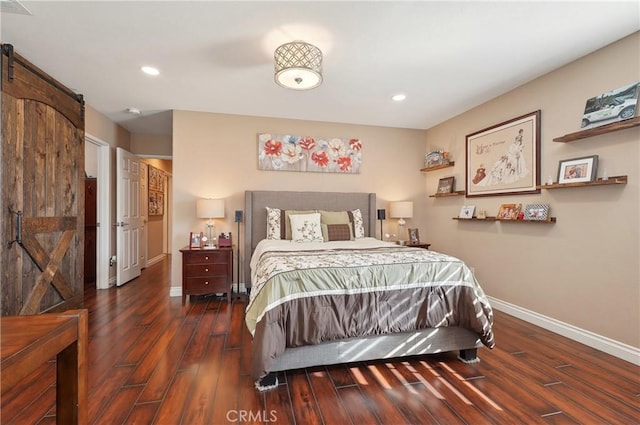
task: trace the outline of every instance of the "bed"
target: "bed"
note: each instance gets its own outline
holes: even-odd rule
[[[372,193],[247,191],[245,195],[246,222],[244,248],[250,261],[245,261],[244,271],[250,296],[245,315],[246,324],[252,335],[252,375],[259,391],[277,386],[277,372],[306,367],[457,351],[461,361],[477,362],[477,347],[494,347],[492,309],[469,268],[460,260],[445,254],[420,248],[404,247],[375,239],[376,196]],[[320,215],[323,235],[300,233],[309,223],[316,227]],[[277,212],[281,224],[274,234],[273,217]],[[347,213],[349,228],[346,235],[342,218]],[[338,224],[329,224],[336,216],[340,212]],[[303,244],[292,241],[291,231],[294,239],[305,240]],[[287,223],[295,221],[296,226],[287,227]]]

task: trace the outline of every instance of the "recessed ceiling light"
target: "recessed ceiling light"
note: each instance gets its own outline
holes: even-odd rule
[[[406,99],[406,95],[402,94],[397,94],[392,97],[392,100],[397,102],[404,101]]]
[[[160,73],[158,69],[154,67],[148,66],[144,66],[140,68],[143,72],[149,75],[156,76]]]

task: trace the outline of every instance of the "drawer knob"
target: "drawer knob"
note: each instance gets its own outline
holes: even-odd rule
[[[207,260],[210,258],[207,256],[205,256],[205,259]]]
[[[207,281],[203,284],[207,285],[210,283]]]
[[[205,268],[205,272],[208,272],[210,270],[207,268]]]

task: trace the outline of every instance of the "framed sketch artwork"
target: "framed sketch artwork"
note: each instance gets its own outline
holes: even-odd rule
[[[540,110],[538,110],[479,131],[466,136],[466,196],[471,197],[539,193],[540,175]]]

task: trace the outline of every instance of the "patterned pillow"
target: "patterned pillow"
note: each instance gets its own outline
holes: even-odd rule
[[[365,238],[365,234],[363,222],[363,218],[360,210],[358,209],[349,212],[353,215],[353,227],[354,235],[355,239]]]
[[[292,236],[292,242],[323,242],[320,219],[320,213],[314,213],[312,214],[289,215],[289,219],[291,224]]]
[[[267,211],[267,239],[276,240],[282,239],[281,234],[281,218],[282,214],[280,209],[266,207]]]
[[[292,215],[301,215],[315,213],[318,211],[316,210],[282,210],[283,216],[282,221],[283,219],[283,228],[281,231],[281,239],[292,240],[292,234],[291,223],[289,217]]]
[[[324,241],[346,241],[353,240],[352,232],[352,228],[350,224],[325,224],[323,223],[321,224]]]

